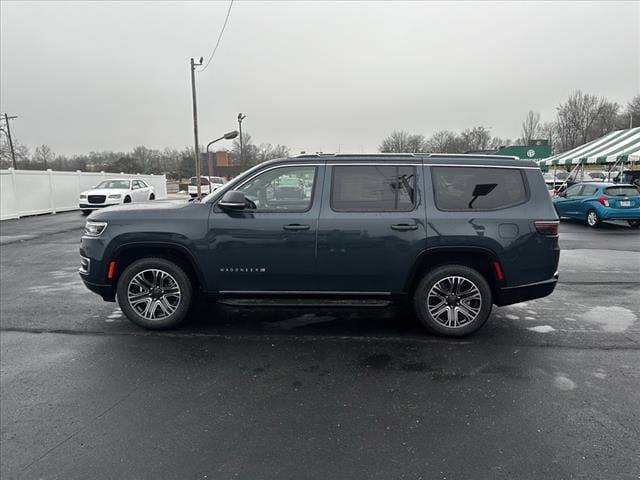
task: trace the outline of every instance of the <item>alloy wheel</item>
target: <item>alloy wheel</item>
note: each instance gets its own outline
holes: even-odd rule
[[[427,307],[430,314],[437,322],[448,328],[460,328],[474,321],[479,315],[482,305],[482,298],[479,288],[471,281],[467,278],[459,276],[448,276],[436,282],[431,288],[427,296]]]
[[[163,270],[157,269],[146,269],[136,274],[129,283],[127,290],[128,301],[132,309],[141,316],[148,320],[157,320],[166,318],[175,312],[179,305],[181,300],[181,293],[179,285],[173,276]]]
[[[598,218],[596,212],[592,210],[588,212],[587,218],[587,222],[591,227],[595,226],[598,222]]]

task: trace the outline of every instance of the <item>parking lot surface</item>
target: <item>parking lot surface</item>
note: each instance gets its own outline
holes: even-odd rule
[[[6,221],[0,223],[1,459],[1,478],[612,478],[640,478],[640,234],[623,224],[607,224],[597,231],[577,222],[561,222],[560,283],[551,297],[494,310],[488,324],[475,335],[457,341],[427,335],[406,309],[238,309],[201,302],[183,329],[170,332],[146,332],[128,323],[114,303],[106,303],[85,288],[77,275],[79,239],[85,218],[76,212]]]

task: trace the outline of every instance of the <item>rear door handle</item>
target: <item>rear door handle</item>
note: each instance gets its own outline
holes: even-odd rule
[[[284,224],[283,229],[293,231],[297,231],[306,230],[310,229],[310,225],[298,224],[288,224],[290,225],[285,225]]]
[[[416,230],[418,229],[418,225],[414,224],[393,224],[395,225],[391,225],[391,229],[399,231],[403,231]]]

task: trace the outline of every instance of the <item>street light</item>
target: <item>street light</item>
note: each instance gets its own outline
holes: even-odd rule
[[[225,133],[222,137],[221,137],[211,141],[206,146],[207,159],[208,163],[209,177],[212,177],[211,164],[208,160],[210,152],[210,146],[219,141],[224,140],[230,140],[234,139],[238,136],[239,132],[236,130]],[[200,191],[198,191],[198,196],[200,199]],[[198,177],[198,184],[200,183],[200,179]]]
[[[239,138],[240,144],[240,164],[243,170],[245,169],[243,150],[242,126],[242,122],[246,117],[246,115],[241,114],[243,113],[238,113],[237,119],[238,121],[240,140]]]

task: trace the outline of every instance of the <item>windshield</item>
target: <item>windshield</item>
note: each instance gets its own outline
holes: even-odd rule
[[[96,185],[95,189],[130,189],[130,180],[105,180]]]

